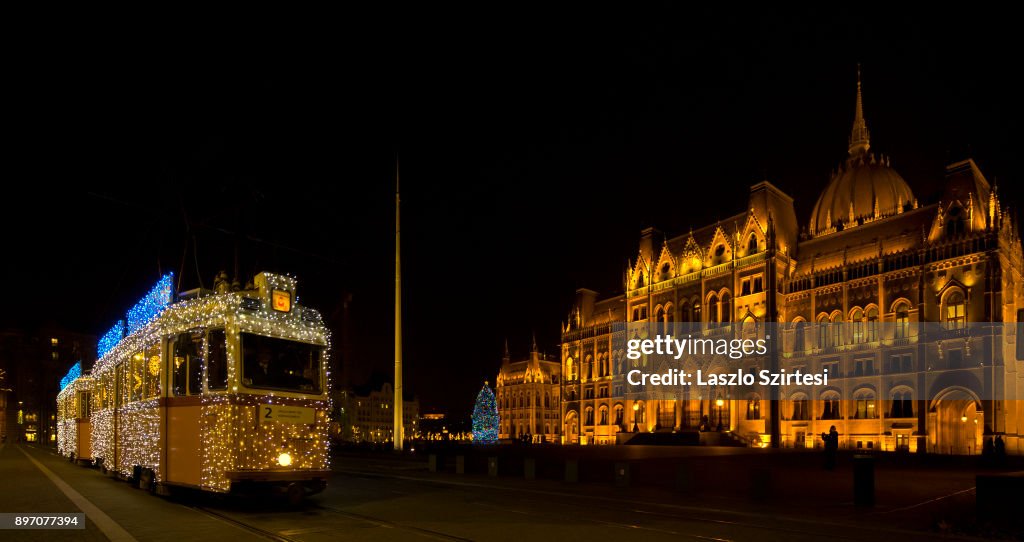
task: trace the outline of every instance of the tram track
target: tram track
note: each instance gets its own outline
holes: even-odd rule
[[[504,490],[516,493],[554,497],[559,505],[589,510],[598,509],[618,514],[626,513],[700,524],[714,524],[719,526],[750,530],[756,533],[774,532],[795,537],[800,536],[815,540],[821,537],[822,528],[830,529],[829,539],[839,540],[864,540],[865,536],[855,536],[847,530],[854,526],[847,523],[795,517],[781,517],[771,514],[689,506],[630,500],[611,500],[606,497],[536,489],[500,487]],[[495,489],[497,487],[480,482],[436,480],[387,473],[367,472],[346,469],[338,471],[348,475],[369,478],[392,478],[427,486],[472,487]],[[728,539],[682,533],[673,530],[642,526],[634,522],[587,519],[575,515],[575,520],[656,533],[683,536],[706,541],[724,541]],[[919,538],[928,538],[925,532],[887,527],[854,527],[865,535]],[[477,505],[525,515],[559,517],[548,512],[536,510],[519,510],[505,506],[477,501]],[[740,516],[748,520],[725,519],[721,516]],[[778,525],[780,519],[795,525]],[[587,502],[573,502],[573,498]]]
[[[453,535],[439,531],[418,527],[373,516],[348,511],[328,506],[316,504],[312,508],[316,510],[320,510],[349,519],[358,521],[382,528],[393,529],[426,538],[454,542],[472,542],[473,539]],[[188,508],[216,520],[220,521],[270,540],[281,542],[302,542],[302,541],[284,534],[263,528],[251,523],[205,506],[183,505]]]
[[[205,515],[212,519],[220,521],[270,540],[274,540],[280,542],[302,542],[297,539],[280,534],[237,519],[225,514],[209,508],[200,506],[185,506],[188,508]]]
[[[376,517],[343,510],[328,506],[320,505],[316,505],[317,509],[324,510],[345,517],[373,524],[381,527],[398,529],[403,531],[438,540],[465,542],[471,542],[473,539],[448,534],[442,532],[392,521]]]

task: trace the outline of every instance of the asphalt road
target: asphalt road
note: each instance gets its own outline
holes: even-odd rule
[[[86,529],[77,531],[0,531],[0,540],[212,540],[238,542],[249,540],[506,540],[513,541],[554,540],[786,540],[934,540],[938,534],[917,523],[900,521],[898,509],[854,511],[840,503],[832,514],[809,509],[780,513],[783,507],[724,499],[679,499],[658,491],[602,485],[429,473],[420,463],[344,458],[336,462],[337,472],[326,491],[295,509],[276,499],[202,497],[189,492],[168,498],[152,496],[92,469],[72,465],[46,448],[9,444],[0,447],[0,512],[87,512]]]

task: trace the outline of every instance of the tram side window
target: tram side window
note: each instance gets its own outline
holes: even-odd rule
[[[91,417],[91,407],[90,403],[91,399],[91,393],[86,391],[87,392],[80,392],[78,406],[79,410],[76,417],[87,420]]]
[[[227,363],[226,338],[224,329],[215,329],[208,332],[208,365],[207,369],[208,385],[208,390],[222,390],[227,389],[228,378]]]
[[[321,363],[322,347],[300,342],[251,334],[243,332],[241,339],[243,369],[242,380],[247,387],[320,394],[321,389]]]
[[[144,373],[144,399],[150,399],[159,397],[161,389],[161,371],[162,367],[161,354],[161,345],[159,341],[146,349],[143,369]]]
[[[197,395],[201,393],[203,338],[203,334],[200,330],[179,334],[174,342],[173,351],[173,369],[172,388],[174,396]]]

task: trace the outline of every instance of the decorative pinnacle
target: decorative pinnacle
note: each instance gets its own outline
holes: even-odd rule
[[[855,117],[849,141],[848,152],[850,156],[858,156],[866,154],[870,147],[869,134],[863,114],[862,95],[860,66],[858,63],[857,74],[857,93],[855,111]]]

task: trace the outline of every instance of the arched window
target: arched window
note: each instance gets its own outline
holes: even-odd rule
[[[894,334],[896,339],[901,339],[909,337],[909,305],[904,302],[899,302],[894,309],[894,317],[895,325]]]
[[[608,415],[609,411],[607,406],[601,406],[600,409],[599,425],[608,425],[609,421]]]
[[[663,307],[659,306],[655,309],[655,320],[657,324],[657,330],[658,335],[665,336],[665,311]]]
[[[594,409],[591,407],[587,407],[585,411],[585,421],[584,425],[590,426],[594,425]]]
[[[842,323],[842,314],[837,312],[832,315],[829,326],[830,340],[831,346],[840,346],[844,344],[842,333],[843,328]]]
[[[854,344],[859,344],[865,341],[864,325],[863,316],[863,311],[859,308],[855,308],[851,314],[852,340]]]
[[[671,268],[669,262],[662,265],[660,273],[660,281],[665,281],[671,279]]]
[[[965,225],[965,219],[963,209],[957,205],[948,210],[946,221],[946,236],[957,236],[963,234],[966,228]]]
[[[566,362],[566,372],[568,381],[573,381],[577,379],[576,376],[576,368],[572,358],[568,358]]]
[[[731,297],[728,292],[727,292],[722,295],[721,304],[721,322],[723,323],[732,322],[732,308]]]
[[[679,310],[680,317],[680,321],[685,322],[693,322],[692,307],[688,302],[684,301],[680,307],[680,312]]]
[[[614,408],[614,413],[615,425],[621,426],[624,421],[624,409],[621,404],[617,404]]]
[[[794,331],[793,336],[793,345],[792,349],[793,353],[802,353],[806,348],[804,334],[804,329],[807,323],[802,320],[799,320],[792,323]]]
[[[711,294],[707,304],[708,309],[707,311],[709,324],[714,324],[718,322],[718,307],[719,303],[718,298],[716,294]]]
[[[817,323],[818,339],[818,347],[822,349],[827,348],[834,345],[829,343],[830,337],[828,326],[829,322],[827,315],[821,315],[818,319]]]
[[[750,255],[756,253],[758,250],[758,241],[756,235],[752,233],[748,239],[747,250],[747,254]]]
[[[946,296],[945,307],[945,311],[946,325],[947,329],[961,329],[965,327],[966,321],[966,307],[963,293],[959,290],[955,290]]]
[[[912,392],[906,388],[902,388],[893,392],[889,417],[894,418],[911,418],[914,416],[913,407]]]
[[[759,396],[755,394],[750,396],[747,401],[747,405],[746,420],[761,420],[761,415],[760,406],[761,401]]]
[[[854,397],[855,401],[855,406],[854,419],[872,419],[877,418],[876,404],[874,392],[870,390],[863,390],[856,393]]]
[[[791,420],[797,420],[802,421],[810,419],[810,414],[807,396],[801,393],[793,396],[792,403],[792,415]]]
[[[867,342],[876,342],[878,339],[878,309],[875,307],[869,307],[866,313],[866,321],[865,336]]]
[[[835,420],[841,418],[840,403],[839,394],[834,391],[830,391],[823,394],[822,397],[823,407],[821,419],[824,420]]]
[[[550,407],[550,393],[546,392],[544,396],[544,407]]]

